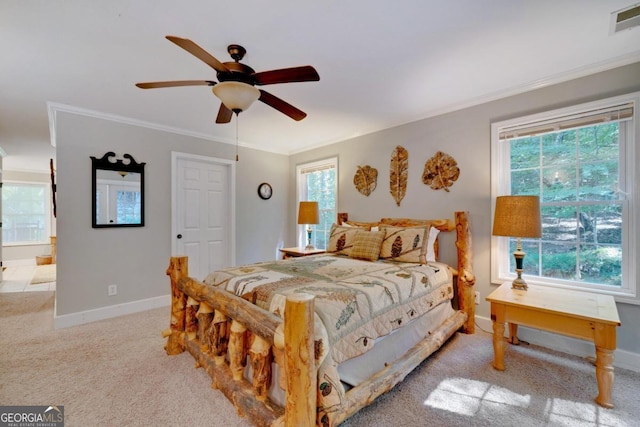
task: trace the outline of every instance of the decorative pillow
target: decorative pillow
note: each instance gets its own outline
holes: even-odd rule
[[[353,240],[358,232],[364,229],[357,227],[352,227],[338,226],[337,224],[333,224],[330,231],[329,242],[326,251],[332,253],[345,255],[349,255],[351,251],[353,243]]]
[[[372,230],[373,227],[377,227],[378,226],[378,222],[362,222],[350,221],[346,221],[342,223],[342,226],[353,227],[358,227],[362,228],[366,230]]]
[[[352,258],[362,259],[370,261],[374,261],[378,259],[380,254],[381,246],[385,236],[385,231],[359,231],[355,236],[352,248],[349,256]]]
[[[437,227],[429,227],[429,233],[427,246],[426,259],[427,262],[436,262],[437,260],[435,247],[436,247],[437,238],[440,231]]]
[[[396,261],[426,264],[426,256],[429,227],[400,227],[382,226],[382,230],[385,231],[385,237],[382,244],[380,258]]]

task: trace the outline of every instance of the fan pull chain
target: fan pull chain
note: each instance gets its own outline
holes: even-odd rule
[[[239,159],[238,152],[238,126],[239,114],[236,113],[236,163]]]

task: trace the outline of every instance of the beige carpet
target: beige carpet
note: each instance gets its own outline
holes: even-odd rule
[[[171,357],[164,353],[160,331],[169,325],[169,308],[164,308],[57,331],[52,328],[53,292],[0,293],[0,405],[64,405],[66,426],[211,426],[216,427],[249,426],[220,392],[210,388],[210,379],[203,370],[194,369],[194,362],[187,353]],[[617,368],[613,391],[614,409],[606,410],[593,403],[597,390],[593,366],[583,359],[533,346],[508,346],[505,360],[508,370],[500,373],[492,368],[492,342],[489,334],[479,331],[474,335],[457,335],[442,349],[421,365],[394,389],[343,423],[345,427],[374,426],[408,427],[417,426],[591,426],[596,427],[637,426],[640,415],[640,374]]]
[[[35,270],[34,275],[30,282],[32,285],[36,284],[45,283],[56,282],[56,264],[48,264],[46,265],[38,265]]]

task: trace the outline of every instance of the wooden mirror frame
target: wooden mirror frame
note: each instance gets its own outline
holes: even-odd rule
[[[126,164],[123,159],[115,159],[115,152],[107,152],[103,157],[99,159],[91,155],[92,165],[92,228],[99,228],[126,227],[140,227],[144,226],[145,218],[145,186],[144,167],[146,163],[137,163],[131,155],[125,154],[122,156],[129,161]],[[136,173],[140,173],[140,223],[98,223],[97,218],[97,170],[113,171],[117,172]],[[112,156],[116,161],[109,161]]]

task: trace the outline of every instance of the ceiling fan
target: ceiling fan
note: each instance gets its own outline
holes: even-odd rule
[[[210,80],[194,80],[172,81],[137,83],[137,87],[145,89],[186,86],[197,86],[201,85],[212,86],[214,94],[222,100],[215,123],[229,123],[233,113],[238,113],[247,109],[253,101],[259,100],[297,121],[304,119],[307,114],[292,105],[264,90],[255,88],[257,86],[281,83],[319,81],[320,77],[315,69],[311,66],[304,66],[279,69],[261,72],[256,72],[250,67],[240,62],[246,53],[245,47],[235,44],[229,45],[227,49],[234,62],[221,62],[191,40],[167,35],[167,39],[190,53],[207,64],[216,71],[218,82]]]

